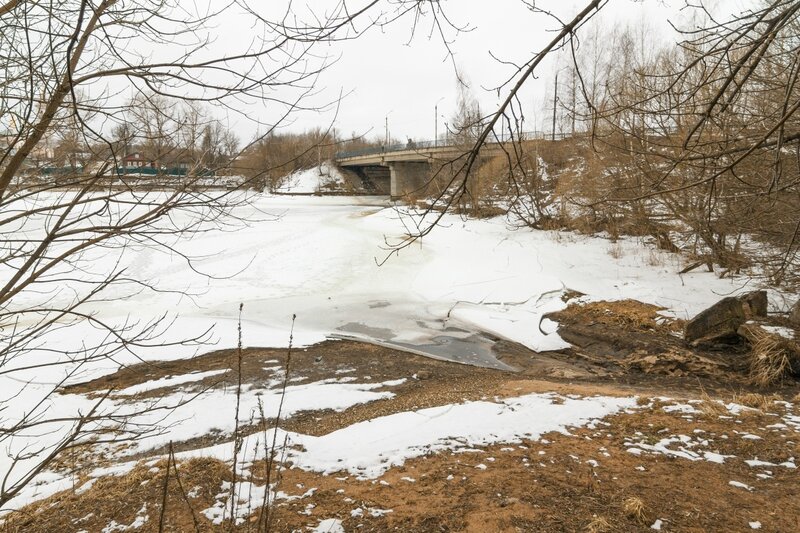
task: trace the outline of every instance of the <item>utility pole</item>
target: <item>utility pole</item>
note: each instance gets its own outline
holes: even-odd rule
[[[388,119],[388,115],[386,115],[385,120],[385,145],[388,146],[389,142],[389,136]]]
[[[438,116],[439,118],[438,111],[438,103],[445,97],[440,97],[437,101],[436,100],[434,113],[435,117],[435,128],[434,143],[434,147],[438,147]]]
[[[438,147],[438,101],[435,105],[435,113],[434,111],[435,119],[435,128],[434,143],[434,147]]]
[[[554,87],[553,110],[552,125],[552,129],[551,140],[555,141],[556,116],[557,106],[558,84],[558,72],[556,72],[555,79]]]
[[[571,71],[571,134],[574,138],[576,129],[577,101],[576,95],[577,87],[577,69],[573,64]]]

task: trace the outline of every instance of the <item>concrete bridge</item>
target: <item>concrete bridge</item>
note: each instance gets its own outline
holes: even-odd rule
[[[369,148],[337,153],[335,159],[339,165],[355,172],[376,194],[388,194],[393,198],[399,198],[411,193],[424,194],[433,174],[435,163],[441,164],[463,155],[467,149],[462,145],[455,145],[441,141],[425,141]],[[481,151],[485,154],[501,153],[504,139],[483,145]],[[519,137],[524,140],[549,139],[553,135],[540,132],[525,132]],[[564,138],[563,134],[556,134],[556,139]]]
[[[353,151],[336,153],[335,159],[339,165],[355,172],[377,193],[388,194],[393,198],[398,198],[410,193],[424,191],[432,175],[434,161],[445,161],[458,156],[464,150],[453,146],[438,146],[432,141],[367,148]]]

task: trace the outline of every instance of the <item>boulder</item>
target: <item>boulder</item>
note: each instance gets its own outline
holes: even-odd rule
[[[800,327],[800,300],[798,300],[791,309],[789,315],[789,319],[792,324],[796,326]]]
[[[743,309],[747,319],[756,318],[767,318],[768,304],[767,292],[763,290],[759,290],[746,293],[742,295],[738,296],[738,298],[743,304]]]
[[[684,338],[688,343],[710,342],[737,337],[737,329],[747,321],[743,302],[737,297],[726,297],[697,315],[686,323],[684,331]]]
[[[697,315],[686,323],[684,331],[684,337],[687,342],[694,344],[734,341],[740,338],[737,332],[740,326],[749,320],[756,318],[765,318],[767,314],[767,292],[759,290],[750,292],[734,297],[726,297]]]

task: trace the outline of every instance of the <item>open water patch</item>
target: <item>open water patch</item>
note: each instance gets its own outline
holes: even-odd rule
[[[517,369],[498,360],[493,349],[496,341],[483,333],[467,331],[451,327],[445,332],[430,332],[413,342],[398,340],[396,335],[391,329],[375,327],[356,322],[352,322],[335,328],[342,333],[331,334],[330,338],[365,342],[439,360],[506,371],[517,371]]]

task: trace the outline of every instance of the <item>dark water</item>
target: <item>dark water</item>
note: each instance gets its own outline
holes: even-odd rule
[[[487,368],[509,371],[516,371],[516,369],[500,361],[495,357],[493,348],[496,341],[479,332],[470,332],[456,328],[448,328],[419,342],[412,343],[393,340],[397,337],[392,330],[385,328],[372,327],[359,323],[352,322],[336,328],[342,333],[331,336],[335,338],[366,342],[441,360]]]

